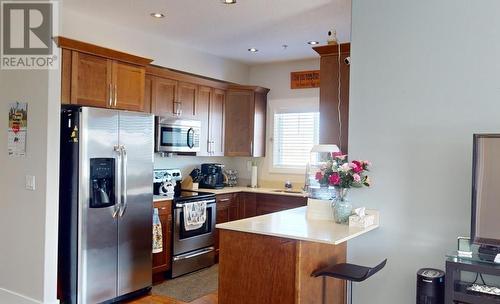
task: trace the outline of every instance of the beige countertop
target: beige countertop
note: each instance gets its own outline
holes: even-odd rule
[[[261,188],[254,188],[239,186],[235,187],[226,187],[222,189],[207,189],[201,188],[197,191],[213,193],[217,195],[220,194],[226,194],[243,192],[252,193],[258,193],[278,195],[293,196],[300,197],[304,197],[308,195],[302,192],[296,193],[301,190],[294,189],[292,190],[296,192],[288,192],[283,189]],[[153,198],[153,202],[163,201],[172,199],[172,197],[168,197],[164,196],[154,195]],[[275,190],[280,190],[279,192]]]
[[[311,220],[306,218],[307,206],[283,211],[260,216],[224,223],[215,225],[217,228],[242,232],[273,236],[291,239],[338,245],[342,243],[366,233],[379,227],[379,212],[375,210],[366,210],[367,214],[375,214],[375,224],[366,228],[350,227],[347,225],[337,224],[333,221],[319,220]]]
[[[255,188],[239,186],[234,187],[226,187],[222,189],[204,189],[200,188],[199,191],[209,192],[217,194],[225,194],[242,192],[253,193],[259,193],[268,194],[281,195],[298,196],[303,197],[308,195],[299,190],[292,188],[292,192],[288,192],[283,189],[271,188],[261,188],[263,187]],[[295,193],[299,191],[301,193]],[[280,190],[279,192],[275,190]]]

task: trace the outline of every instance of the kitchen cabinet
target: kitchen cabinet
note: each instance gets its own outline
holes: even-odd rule
[[[216,205],[217,203],[216,212],[216,224],[223,223],[238,220],[239,218],[238,194],[222,194],[216,196]],[[215,235],[215,239],[216,261],[218,256],[219,250],[219,231],[220,230],[216,229]]]
[[[197,113],[196,118],[201,121],[202,128],[200,136],[200,152],[197,153],[198,156],[224,156],[224,114],[225,94],[224,90],[212,88],[204,86],[199,86],[198,90],[197,109]]]
[[[224,152],[226,156],[264,157],[266,144],[265,136],[266,132],[266,114],[268,89],[260,87],[244,86],[230,86],[227,91],[225,107],[225,148]]]
[[[258,193],[256,196],[256,215],[262,215],[276,212],[294,208],[302,207],[307,205],[307,198],[299,196],[282,195],[266,194]]]
[[[171,269],[172,249],[172,200],[165,200],[167,201],[154,202],[154,208],[158,208],[159,216],[162,228],[163,244],[163,251],[159,253],[153,253],[153,282],[162,282],[165,278],[165,273]]]
[[[112,61],[112,80],[114,87],[113,91],[114,97],[114,103],[113,108],[134,111],[144,111],[145,109],[144,97],[145,85],[145,68],[117,61]]]
[[[345,59],[350,56],[350,43],[339,45],[330,45],[314,47],[314,50],[321,55],[320,64],[320,136],[319,140],[320,144],[336,144],[341,148],[342,152],[347,153],[348,141],[349,98],[349,90],[350,66],[345,63]],[[339,127],[339,74],[340,76],[340,116],[342,124],[341,130]],[[339,137],[341,132],[341,142],[339,142]]]
[[[56,37],[56,42],[62,50],[61,99],[63,104],[69,104],[137,111],[147,111],[148,107],[145,103],[145,68],[152,60],[86,43],[62,37]]]
[[[219,89],[213,89],[213,96],[211,99],[209,106],[209,136],[210,156],[224,156],[224,144],[225,134],[224,130],[225,122],[225,114],[224,116],[225,109],[226,91]]]
[[[210,137],[210,128],[209,109],[211,100],[213,96],[212,88],[204,86],[200,86],[198,90],[197,118],[200,120],[202,127],[200,133],[200,152],[197,153],[197,156],[211,156]]]
[[[72,52],[71,76],[70,103],[73,104],[107,108],[112,106],[113,97],[112,94],[112,62],[105,58],[88,54],[76,52]]]
[[[246,193],[244,192],[239,194],[239,219],[242,219],[256,216],[257,214],[257,201],[256,194],[254,193]]]
[[[174,109],[174,103],[177,99],[177,92],[178,82],[170,79],[152,76],[152,96],[151,107],[152,113],[157,116],[168,117],[173,117],[178,109]]]
[[[190,83],[183,82],[179,82],[178,87],[178,99],[174,101],[174,112],[176,116],[185,119],[196,119],[196,109],[198,90],[198,86]]]

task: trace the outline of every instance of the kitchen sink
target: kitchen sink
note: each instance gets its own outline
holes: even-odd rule
[[[301,194],[304,192],[301,191],[291,190],[275,189],[277,190],[272,190],[272,192],[283,193]]]

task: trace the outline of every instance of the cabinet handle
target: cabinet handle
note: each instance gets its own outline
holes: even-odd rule
[[[162,210],[166,210],[168,208],[164,207],[159,208]]]
[[[108,102],[108,107],[112,107],[113,93],[113,88],[111,82],[108,86],[108,91],[109,95]]]
[[[250,155],[251,155],[255,154],[253,152],[253,139],[250,143]]]
[[[222,198],[224,199],[219,199],[219,202],[223,202],[230,201],[230,199],[228,198]]]
[[[117,105],[117,86],[115,83],[114,88],[114,107],[118,106]]]

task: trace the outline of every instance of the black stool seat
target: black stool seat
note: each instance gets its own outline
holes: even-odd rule
[[[316,277],[321,276],[327,276],[349,281],[359,282],[363,281],[367,279],[382,269],[386,264],[387,258],[378,265],[372,268],[353,264],[346,263],[342,263],[329,266],[318,270],[312,273],[312,276]]]

